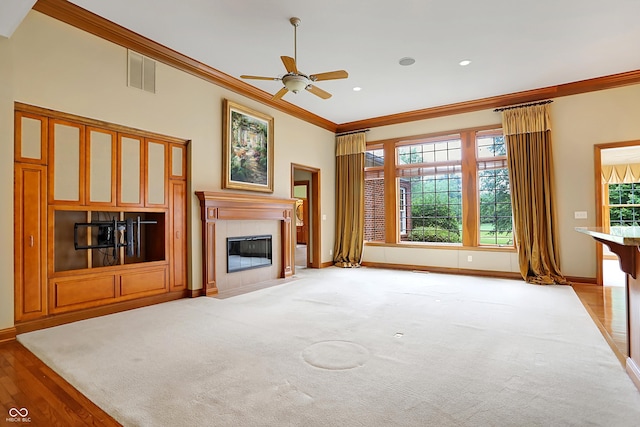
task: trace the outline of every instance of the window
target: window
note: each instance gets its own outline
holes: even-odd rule
[[[478,173],[479,207],[479,241],[480,245],[513,245],[513,225],[511,199],[507,163],[505,139],[500,131],[488,131],[486,132],[477,132],[476,137]]]
[[[616,228],[640,225],[640,183],[625,183],[621,184],[608,184],[609,194],[609,213],[610,219],[609,223],[612,230]]]
[[[478,129],[443,135],[428,136],[371,144],[367,153],[365,172],[365,188],[368,192],[365,209],[367,222],[364,238],[369,241],[382,241],[386,243],[419,242],[471,246],[513,246],[513,223],[505,140],[500,129]],[[384,185],[384,171],[388,174],[395,169],[395,185]],[[384,191],[393,192],[389,197],[383,197]],[[398,203],[394,206],[381,206],[385,203]]]
[[[406,239],[410,241],[427,242],[462,243],[462,226],[461,141],[459,135],[453,135],[422,140],[416,143],[399,146],[397,150],[397,175],[402,181],[409,181],[411,214],[410,220],[411,228],[407,233]],[[402,222],[402,213],[398,217]]]

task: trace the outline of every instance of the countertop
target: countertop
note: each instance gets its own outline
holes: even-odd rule
[[[601,227],[576,227],[575,230],[581,233],[586,234],[595,238],[626,246],[640,246],[640,227],[626,227],[614,228],[605,233]]]

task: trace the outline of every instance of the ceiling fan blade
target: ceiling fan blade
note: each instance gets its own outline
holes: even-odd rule
[[[348,77],[348,73],[344,70],[336,70],[338,71],[333,71],[309,75],[309,79],[313,81],[317,81],[337,79],[343,79]]]
[[[288,91],[289,90],[285,87],[283,87],[275,94],[274,95],[272,99],[276,100],[277,99],[281,99]]]
[[[333,96],[329,93],[317,87],[312,85],[307,85],[306,90],[323,99],[327,99]]]
[[[281,79],[277,77],[268,77],[260,76],[244,75],[239,76],[244,79],[248,79],[267,80],[274,80],[276,81]]]
[[[296,64],[295,59],[287,56],[281,56],[281,59],[288,73],[298,73],[297,67]]]

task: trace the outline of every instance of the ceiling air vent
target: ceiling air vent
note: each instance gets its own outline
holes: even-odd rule
[[[155,93],[155,74],[156,62],[138,53],[128,50],[128,86],[144,90],[151,93]]]

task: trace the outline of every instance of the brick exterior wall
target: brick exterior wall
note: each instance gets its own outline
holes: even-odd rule
[[[385,241],[385,217],[384,194],[384,178],[366,179],[365,182],[365,240],[370,241]],[[407,232],[411,231],[411,185],[409,180],[400,179],[400,186],[406,190]],[[405,240],[407,235],[401,235],[401,240]]]
[[[385,217],[384,194],[384,178],[378,178],[376,179],[369,179],[365,180],[365,216],[364,239],[368,241],[385,241]]]

